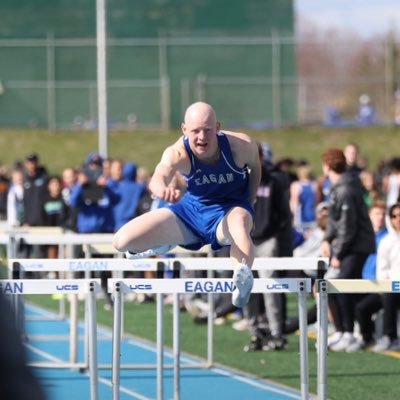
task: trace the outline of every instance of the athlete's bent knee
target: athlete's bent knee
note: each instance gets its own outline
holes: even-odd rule
[[[120,252],[124,252],[128,250],[127,248],[127,244],[126,240],[123,236],[119,230],[118,232],[116,232],[113,238],[112,244],[115,249]]]

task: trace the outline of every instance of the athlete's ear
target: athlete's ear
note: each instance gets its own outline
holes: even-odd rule
[[[217,121],[216,123],[216,127],[217,133],[220,129],[221,125],[219,121]]]
[[[184,121],[181,125],[181,130],[184,135],[185,133],[186,128],[185,125]]]

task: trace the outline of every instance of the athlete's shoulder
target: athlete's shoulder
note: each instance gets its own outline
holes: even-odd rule
[[[241,142],[250,143],[253,141],[252,140],[249,135],[246,134],[241,132],[225,131],[225,130],[221,132],[224,134],[225,134],[229,141],[230,142],[235,142],[239,143]]]
[[[180,171],[184,172],[188,170],[188,164],[189,158],[183,142],[183,138],[181,136],[176,142],[166,148],[163,153],[161,161],[166,164],[173,166]]]
[[[258,150],[256,142],[250,138],[250,136],[244,133],[239,132],[223,131],[228,139],[232,153],[235,162],[238,166],[249,165],[254,165],[254,163],[258,162]]]

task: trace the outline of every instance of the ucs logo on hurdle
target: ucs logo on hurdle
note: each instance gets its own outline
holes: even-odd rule
[[[129,284],[128,286],[131,291],[145,291],[152,290],[152,285],[150,284]]]

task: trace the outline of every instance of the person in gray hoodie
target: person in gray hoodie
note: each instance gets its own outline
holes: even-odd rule
[[[328,176],[332,184],[329,203],[328,224],[324,239],[321,245],[321,256],[330,257],[330,270],[334,272],[333,276],[339,279],[361,279],[363,265],[369,254],[375,252],[375,236],[369,216],[367,207],[363,199],[361,184],[359,178],[353,174],[346,172],[346,159],[342,150],[331,148],[324,152],[322,156],[323,169],[324,175]],[[357,340],[353,336],[354,324],[354,311],[358,296],[354,294],[336,294],[330,296],[329,305],[335,326],[336,332],[328,338],[328,347],[333,351],[344,351]]]

